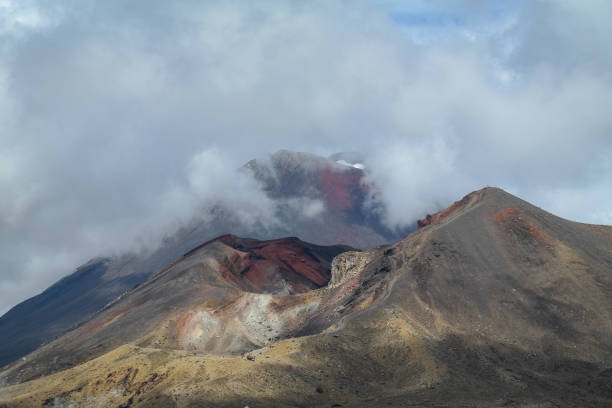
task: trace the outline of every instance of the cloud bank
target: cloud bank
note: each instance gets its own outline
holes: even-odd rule
[[[66,1],[52,2],[2,0],[0,4],[0,284],[0,312],[41,290],[92,256],[148,246],[213,199],[232,203],[245,220],[275,221],[268,198],[233,171],[248,160],[284,148],[327,155],[339,151],[364,151],[371,180],[380,187],[389,226],[403,225],[443,207],[472,190],[488,185],[497,185],[559,215],[578,221],[612,224],[612,49],[607,45],[612,35],[612,7],[608,1],[519,1],[506,6],[484,1],[426,2],[419,1],[257,2]]]

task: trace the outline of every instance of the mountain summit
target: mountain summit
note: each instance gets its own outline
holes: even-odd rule
[[[347,247],[323,248],[290,240],[261,243],[231,236],[208,242],[173,263],[81,325],[9,367],[0,376],[6,386],[0,390],[0,403],[9,406],[73,405],[78,406],[247,406],[307,407],[460,406],[574,406],[607,407],[612,399],[612,227],[588,225],[563,220],[499,189],[487,188],[471,193],[440,214],[429,216],[420,228],[397,243],[363,251],[347,251]],[[334,253],[328,276],[322,271]],[[278,284],[266,285],[273,273]]]

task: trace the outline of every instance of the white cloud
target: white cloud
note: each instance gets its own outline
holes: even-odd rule
[[[367,155],[365,165],[380,188],[390,226],[410,222],[449,204],[470,190],[487,185],[500,185],[562,216],[584,221],[605,222],[611,210],[610,171],[612,120],[612,49],[607,45],[612,35],[612,7],[607,1],[519,2],[500,10],[498,2],[238,2],[77,1],[49,2],[0,2],[0,202],[0,296],[7,306],[44,287],[82,262],[103,252],[141,246],[188,219],[213,199],[225,200],[244,221],[275,223],[275,206],[250,182],[233,171],[249,159],[283,148],[327,154],[339,151],[361,151]],[[285,203],[315,216],[324,210],[319,202]],[[418,24],[420,13],[429,13],[443,24]],[[403,22],[392,17],[397,11],[414,14]]]

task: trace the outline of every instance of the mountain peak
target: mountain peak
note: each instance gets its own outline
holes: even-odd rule
[[[417,221],[419,229],[433,224],[437,224],[443,221],[447,221],[459,215],[480,204],[487,204],[504,207],[515,205],[528,205],[533,208],[536,208],[530,204],[507,192],[500,188],[487,186],[481,189],[473,191],[443,210],[433,214],[427,214],[426,217]]]

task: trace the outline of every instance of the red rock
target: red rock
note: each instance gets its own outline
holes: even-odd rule
[[[229,283],[244,290],[260,293],[274,293],[287,286],[291,293],[301,293],[327,285],[331,277],[330,264],[334,256],[349,249],[345,246],[323,247],[307,243],[293,237],[267,241],[262,241],[237,237],[233,235],[223,235],[202,245],[187,253],[186,257],[215,242],[223,243],[236,251],[226,258],[226,264],[221,273],[222,277]]]

